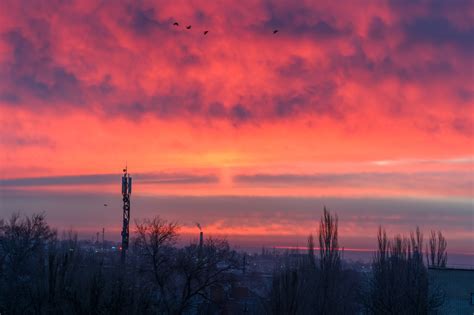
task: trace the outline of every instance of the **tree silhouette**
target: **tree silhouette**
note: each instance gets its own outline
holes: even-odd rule
[[[372,274],[369,284],[365,302],[366,309],[369,314],[427,314],[435,311],[443,304],[444,300],[443,294],[431,285],[431,290],[427,270],[423,263],[423,235],[417,227],[415,232],[410,233],[410,239],[399,235],[395,236],[392,241],[389,240],[385,230],[379,227],[377,238],[378,242],[378,248],[374,256],[372,267]]]
[[[447,263],[447,251],[446,253],[447,246],[447,242],[443,235],[441,231],[436,232],[432,230],[429,241],[427,245],[426,252],[426,259],[428,267],[445,268]]]

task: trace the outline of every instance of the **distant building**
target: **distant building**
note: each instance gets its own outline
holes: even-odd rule
[[[474,269],[435,268],[429,268],[429,275],[434,284],[444,291],[445,295],[445,302],[440,311],[441,314],[474,314]]]

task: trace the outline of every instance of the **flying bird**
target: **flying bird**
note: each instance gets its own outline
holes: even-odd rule
[[[191,29],[191,25],[189,25],[185,27],[187,28],[185,29],[189,29],[187,30]]]
[[[206,32],[205,30],[203,34],[206,35],[208,33],[207,29]]]
[[[104,207],[107,207],[108,205],[109,204],[104,204]]]
[[[278,30],[274,30],[273,33],[274,34],[278,33]]]
[[[178,22],[174,22],[173,25],[175,26],[179,26],[179,23]]]

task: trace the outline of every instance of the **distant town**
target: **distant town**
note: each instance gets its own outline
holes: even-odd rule
[[[125,250],[121,242],[106,241],[98,232],[95,240],[79,240],[74,230],[60,234],[48,225],[43,214],[24,216],[17,214],[0,221],[0,312],[7,314],[43,313],[78,314],[106,313],[111,314],[368,314],[417,314],[437,312],[441,314],[462,314],[473,310],[474,269],[448,267],[447,242],[441,232],[432,231],[427,240],[419,229],[406,236],[389,237],[381,226],[377,240],[378,247],[369,262],[344,260],[344,250],[338,243],[338,219],[329,210],[323,209],[317,236],[309,235],[306,248],[283,249],[265,248],[253,253],[234,250],[227,240],[205,236],[201,230],[196,241],[183,246],[178,246],[178,225],[158,217],[137,221],[132,230],[129,248]]]

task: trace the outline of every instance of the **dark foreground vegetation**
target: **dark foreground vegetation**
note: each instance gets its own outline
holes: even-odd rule
[[[428,277],[427,266],[446,267],[446,241],[441,233],[432,232],[426,245],[418,228],[409,237],[397,236],[389,240],[384,230],[380,227],[377,238],[378,247],[369,270],[365,272],[345,267],[342,258],[343,253],[338,242],[338,219],[324,209],[315,241],[312,235],[309,236],[307,253],[297,255],[290,253],[273,257],[274,264],[267,276],[252,270],[248,254],[234,252],[226,240],[211,238],[182,247],[176,246],[179,226],[157,217],[136,222],[135,232],[125,265],[121,263],[118,251],[82,246],[73,232],[65,233],[61,236],[49,227],[42,214],[25,217],[14,215],[8,220],[0,220],[0,314],[7,314],[433,314],[443,303],[442,290],[434,286]],[[255,283],[255,291],[242,283]]]

